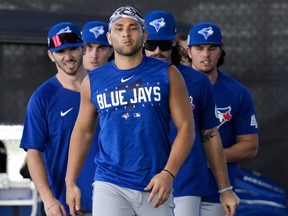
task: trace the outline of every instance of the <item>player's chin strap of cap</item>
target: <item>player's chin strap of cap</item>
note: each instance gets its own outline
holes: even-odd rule
[[[145,21],[143,16],[141,12],[138,10],[130,6],[124,6],[119,8],[114,12],[110,18],[109,23],[109,31],[110,31],[112,24],[117,20],[121,18],[131,18],[139,22],[144,32],[146,27],[145,25]]]

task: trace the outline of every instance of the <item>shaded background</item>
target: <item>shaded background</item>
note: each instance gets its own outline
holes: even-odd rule
[[[72,1],[68,0],[32,0],[28,1],[18,0],[1,0],[0,5],[0,123],[6,125],[23,124],[26,105],[33,91],[45,80],[55,74],[56,70],[54,65],[50,61],[47,55],[46,37],[49,27],[57,22],[72,21],[76,23],[81,27],[87,21],[100,19],[106,22],[116,8],[127,4],[137,7],[145,14],[150,10],[158,9],[167,10],[173,13],[178,26],[178,32],[186,34],[194,23],[201,21],[211,21],[219,25],[223,33],[226,55],[226,63],[220,68],[225,72],[235,77],[248,87],[254,98],[256,108],[259,127],[260,148],[257,157],[251,160],[240,163],[241,166],[258,171],[288,189],[287,155],[288,149],[286,138],[288,119],[288,87],[287,83],[288,79],[287,67],[288,63],[288,2],[284,0],[265,1],[261,0],[237,0],[229,1],[205,0],[199,1],[191,0],[125,1],[115,0],[111,1],[107,0],[76,0]]]

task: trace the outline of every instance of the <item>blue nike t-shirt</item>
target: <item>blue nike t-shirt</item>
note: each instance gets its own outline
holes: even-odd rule
[[[95,180],[109,182],[119,186],[141,191],[146,187],[152,178],[164,168],[170,153],[169,134],[169,128],[170,116],[168,99],[169,93],[168,63],[157,59],[144,56],[141,64],[134,68],[126,70],[119,70],[113,61],[110,62],[92,71],[89,74],[91,94],[91,101],[98,109],[100,130],[99,135],[99,153],[96,158],[97,167],[95,175]]]
[[[195,139],[194,145],[187,159],[179,171],[173,185],[174,189],[173,193],[175,197],[182,196],[201,196],[209,194],[209,186],[208,188],[209,178],[207,160],[201,139],[201,130],[213,128],[217,126],[217,119],[214,114],[214,110],[215,104],[213,96],[212,86],[206,75],[193,69],[193,68],[183,65],[178,65],[177,67],[181,73],[185,81],[187,88],[193,112],[195,127],[196,138]],[[172,120],[170,126],[171,130],[170,141],[172,145],[177,132]]]
[[[20,147],[26,150],[29,149],[34,149],[44,153],[44,160],[49,184],[54,195],[62,204],[66,208],[67,214],[70,210],[66,204],[66,192],[65,179],[68,157],[68,153],[71,134],[78,114],[80,102],[80,94],[81,93],[63,88],[55,76],[42,84],[35,92],[34,92],[29,101],[26,111],[23,134],[21,140]],[[94,172],[96,168],[96,164],[94,162],[94,157],[98,151],[97,136],[92,144],[89,153],[79,176],[77,183],[82,193],[81,204],[86,211],[91,212],[92,208],[92,187]]]
[[[258,126],[256,118],[256,114],[254,105],[252,97],[250,93],[246,87],[238,81],[230,76],[219,71],[218,72],[218,76],[216,81],[213,86],[213,89],[216,106],[215,111],[215,115],[218,120],[218,128],[222,141],[224,149],[233,145],[237,142],[237,136],[241,135],[250,134],[258,134]],[[210,202],[214,202],[219,203],[219,198],[218,187],[215,178],[210,170],[210,179],[209,186],[212,192],[211,195],[203,198],[203,201]],[[237,172],[237,163],[228,163],[228,172],[231,185],[235,186],[234,185]]]

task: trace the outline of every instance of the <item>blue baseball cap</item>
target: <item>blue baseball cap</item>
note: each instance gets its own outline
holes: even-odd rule
[[[107,46],[111,46],[108,42],[106,35],[106,34],[108,30],[108,26],[105,22],[99,21],[89,21],[91,22],[87,22],[83,27],[81,32],[83,41],[85,43],[93,43],[102,44]]]
[[[81,38],[81,34],[79,29],[74,23],[68,22],[64,22],[55,25],[50,28],[48,34],[48,49],[52,52],[74,47],[79,47],[83,46],[83,42]]]
[[[176,32],[177,32],[175,23],[174,18],[172,14],[166,11],[160,10],[154,10],[156,11],[151,11],[145,15],[146,29],[148,33],[148,40],[172,40],[176,39]]]
[[[211,44],[223,46],[223,40],[220,28],[216,25],[210,22],[200,22],[193,26],[192,27],[189,32],[187,39],[187,42],[188,46],[204,44]]]

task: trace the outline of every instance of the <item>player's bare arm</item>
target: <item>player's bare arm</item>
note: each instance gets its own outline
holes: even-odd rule
[[[47,216],[56,215],[66,215],[64,207],[61,204],[54,196],[49,186],[47,178],[46,169],[44,164],[44,160],[41,152],[37,150],[32,149],[28,149],[27,152],[27,161],[29,169],[29,172],[31,176],[33,181],[35,184],[40,195],[44,205],[44,209]]]
[[[223,205],[224,210],[227,215],[235,215],[236,208],[239,204],[239,199],[235,193],[231,190],[228,175],[227,168],[226,158],[224,153],[220,136],[217,127],[205,130],[201,130],[202,140],[209,164],[210,167],[214,175],[218,185],[218,188],[221,190],[226,188],[230,188],[226,190],[220,194],[220,200],[222,207]]]
[[[230,183],[228,177],[227,169],[227,165],[225,155],[223,150],[222,143],[217,127],[216,127],[209,129],[205,130],[201,130],[201,136],[205,152],[206,153],[209,164],[210,167],[216,179],[219,188],[225,188],[230,186]]]
[[[244,160],[253,158],[257,155],[259,147],[258,136],[258,134],[244,134],[246,135],[241,135],[237,136],[237,143],[233,145],[228,148],[225,148],[224,150],[228,164],[229,163],[239,162]]]
[[[169,105],[172,119],[176,127],[178,132],[176,137],[173,143],[171,151],[170,156],[166,165],[166,168],[170,170],[176,176],[178,171],[186,159],[189,154],[194,142],[195,138],[194,118],[186,86],[184,80],[182,76],[176,67],[171,65],[169,68],[170,92],[169,99]]]
[[[195,137],[194,120],[186,87],[183,78],[177,69],[173,66],[169,66],[170,93],[169,98],[169,105],[171,113],[171,116],[178,131],[177,135],[172,146],[171,152],[169,158],[165,167],[163,168],[165,169],[153,178],[145,189],[148,190],[152,189],[151,193],[149,197],[148,201],[151,202],[155,195],[158,194],[156,202],[154,203],[154,207],[157,207],[164,203],[168,198],[171,192],[172,188],[172,184],[175,176],[177,175],[178,171],[186,159],[193,145]]]
[[[67,171],[66,178],[66,185],[67,189],[66,194],[66,201],[69,207],[71,215],[75,215],[81,208],[80,200],[81,196],[81,192],[76,184],[77,178],[88,153],[95,130],[97,120],[96,109],[94,105],[90,101],[90,88],[89,79],[87,75],[82,83],[81,90],[81,99],[80,108],[76,122],[72,132],[69,151]]]

